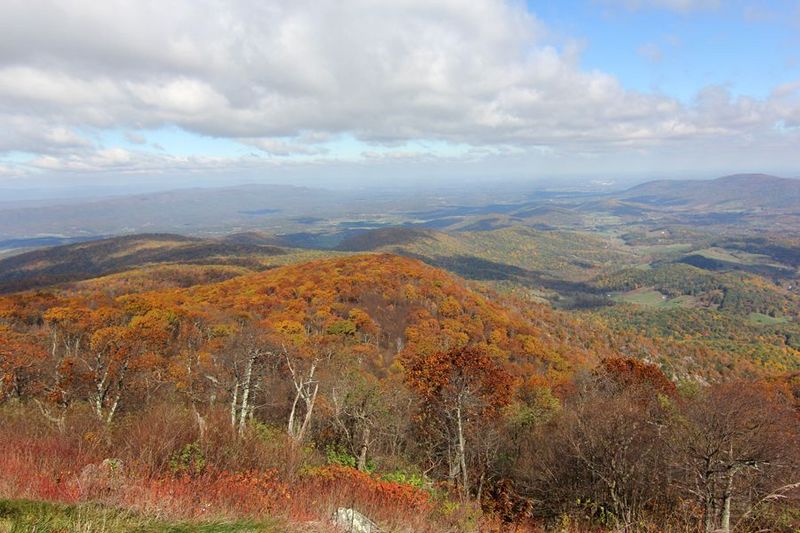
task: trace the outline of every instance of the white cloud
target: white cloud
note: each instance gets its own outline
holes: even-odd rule
[[[305,155],[327,153],[327,149],[315,147],[311,145],[272,138],[249,138],[247,139],[239,139],[242,143],[253,146],[266,153],[277,156],[283,156],[296,155],[300,154]]]
[[[155,154],[144,151],[134,151],[117,148],[89,151],[61,156],[42,155],[26,163],[27,167],[40,170],[80,173],[106,173],[125,174],[193,172],[201,171],[228,170],[232,168],[247,168],[265,165],[256,158],[226,158],[182,156]]]
[[[34,167],[65,170],[187,168],[195,164],[222,165],[218,160],[184,159],[144,151],[123,153],[92,145],[80,132],[111,128],[122,131],[152,129],[173,125],[195,134],[232,139],[277,157],[304,155],[330,160],[337,154],[325,152],[324,141],[344,134],[374,145],[434,140],[480,148],[500,146],[551,154],[575,155],[617,152],[622,147],[650,150],[659,145],[705,141],[729,144],[771,132],[764,140],[773,143],[776,122],[794,120],[800,107],[796,99],[776,94],[764,100],[731,97],[723,89],[707,89],[689,106],[667,96],[630,91],[609,73],[583,70],[574,50],[559,50],[546,42],[547,28],[519,2],[496,0],[398,0],[390,3],[365,0],[175,0],[167,6],[158,1],[5,0],[0,11],[0,151],[28,151],[39,155]],[[696,0],[620,0],[614,3],[635,9],[653,7],[686,11],[714,8],[719,2]],[[641,50],[643,54],[657,60],[658,49]],[[399,147],[396,160],[409,155]]]
[[[148,140],[144,136],[134,132],[125,132],[125,139],[129,142],[133,144],[141,145],[145,144]]]
[[[18,169],[11,165],[4,164],[0,164],[0,177],[18,177],[21,173]]]
[[[0,112],[0,153],[5,152],[62,153],[84,149],[91,146],[91,141],[71,127],[57,121],[50,121],[46,118],[32,114],[27,115],[10,110],[6,113]]]

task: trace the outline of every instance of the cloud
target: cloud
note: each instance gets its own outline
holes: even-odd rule
[[[293,142],[280,139],[268,138],[250,138],[248,139],[239,139],[242,143],[253,146],[266,153],[277,156],[304,155],[308,155],[326,153],[328,149],[316,147],[298,142]]]
[[[228,158],[193,156],[180,156],[148,152],[141,150],[129,150],[117,148],[86,151],[58,157],[46,155],[37,157],[26,163],[27,168],[50,171],[85,174],[113,173],[117,175],[122,174],[155,174],[164,173],[173,175],[180,173],[226,171],[245,168],[264,168],[268,166],[265,162],[257,158],[248,157]]]
[[[8,112],[0,112],[0,152],[28,152],[53,154],[88,148],[92,145],[91,141],[80,133],[72,126],[62,123],[49,121],[46,117],[39,116],[32,114],[23,114],[16,110],[8,110]]]
[[[20,170],[11,165],[4,164],[0,164],[0,177],[16,177],[22,174]]]
[[[365,0],[174,0],[168,8],[156,0],[98,2],[91,0],[9,0],[0,7],[0,150],[36,153],[34,169],[89,172],[101,168],[130,172],[223,165],[225,160],[180,158],[150,150],[128,151],[92,145],[85,132],[109,130],[135,131],[175,126],[198,135],[232,139],[283,160],[302,155],[329,162],[337,156],[326,149],[326,140],[346,136],[371,145],[400,145],[394,159],[408,158],[404,143],[428,140],[480,148],[503,147],[564,156],[607,153],[708,139],[726,143],[774,132],[775,123],[797,114],[797,101],[776,96],[764,100],[738,99],[712,88],[689,105],[667,96],[627,90],[613,75],[597,70],[584,70],[575,49],[560,49],[547,42],[547,28],[519,2],[495,0],[398,0],[390,3]],[[613,3],[634,9],[649,7],[686,11],[715,8],[719,2],[679,0],[624,0]],[[267,164],[234,157],[226,159],[231,167]],[[640,52],[651,60],[660,58],[660,50],[645,46]],[[137,145],[137,135],[128,133],[128,140]]]
[[[142,145],[146,143],[147,139],[143,136],[139,134],[132,132],[125,132],[125,139],[129,142],[133,144]]]
[[[646,9],[663,9],[686,13],[693,11],[718,9],[721,5],[721,0],[601,0],[603,3],[620,6],[631,10]]]

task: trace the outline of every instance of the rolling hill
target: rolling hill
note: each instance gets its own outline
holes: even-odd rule
[[[427,229],[404,227],[389,227],[370,230],[344,239],[336,248],[343,251],[369,251],[382,249],[386,247],[395,246],[410,245],[418,241],[425,241],[436,240],[442,235],[432,230]]]
[[[170,234],[142,234],[138,235],[117,237],[36,250],[0,260],[0,292],[11,292],[71,281],[83,280],[153,264],[174,263],[240,265],[259,267],[258,257],[281,255],[287,253],[284,249],[268,245],[246,244],[188,237]]]
[[[609,271],[631,260],[632,254],[602,237],[584,232],[557,230],[548,231],[518,225],[483,231],[462,231],[447,233],[424,229],[400,227],[371,230],[345,240],[338,247],[343,250],[386,252],[414,257],[472,280],[511,282],[524,286],[566,293],[571,293],[579,290],[592,292],[591,288],[578,285],[601,272]]]

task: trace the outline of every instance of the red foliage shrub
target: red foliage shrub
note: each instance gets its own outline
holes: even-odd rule
[[[283,509],[289,497],[288,485],[276,478],[274,472],[256,471],[235,473],[214,471],[208,471],[197,477],[165,475],[157,478],[135,480],[121,495],[122,503],[147,513],[180,518],[262,516],[274,515]]]
[[[678,394],[675,384],[655,365],[632,358],[613,357],[602,359],[598,373],[606,376],[622,388],[635,387],[646,387],[656,392],[674,397]]]
[[[0,471],[2,475],[0,482],[0,491],[7,496],[21,497],[73,503],[79,499],[79,488],[73,481],[75,466],[81,462],[81,453],[70,443],[51,438],[36,441],[14,440],[4,437],[0,446],[4,450],[0,457]]]
[[[433,502],[427,492],[408,485],[385,481],[366,473],[342,466],[328,466],[309,469],[298,475],[295,468],[241,467],[261,460],[263,465],[276,464],[295,458],[294,464],[308,463],[307,451],[287,445],[281,434],[265,436],[254,429],[239,438],[223,424],[210,423],[205,438],[192,441],[198,435],[185,411],[174,407],[162,407],[143,413],[141,419],[121,419],[115,429],[102,430],[92,426],[91,419],[70,421],[63,432],[46,424],[40,414],[33,410],[17,417],[22,408],[16,406],[17,415],[6,417],[0,431],[0,497],[26,498],[67,503],[96,501],[170,519],[227,518],[280,516],[295,521],[327,521],[336,507],[354,507],[379,520],[399,524],[416,524],[415,531],[426,531]],[[193,443],[204,455],[204,466],[190,475],[174,469],[173,459],[186,443]],[[115,459],[108,458],[113,449]],[[220,465],[234,467],[225,470]]]
[[[330,465],[312,470],[304,481],[321,489],[325,492],[331,492],[332,488],[350,493],[352,500],[360,500],[378,502],[387,507],[395,507],[399,509],[408,508],[416,509],[421,512],[426,512],[432,509],[432,501],[429,493],[411,485],[382,480],[364,472],[352,468],[339,465]]]

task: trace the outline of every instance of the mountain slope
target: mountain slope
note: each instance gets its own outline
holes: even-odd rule
[[[214,264],[248,264],[255,266],[257,262],[247,260],[252,257],[276,255],[286,253],[283,249],[271,246],[241,244],[199,239],[169,234],[143,234],[105,239],[36,250],[0,260],[0,292],[10,292],[70,281],[83,280],[150,264],[169,263]]]
[[[85,283],[55,291],[27,292],[0,297],[0,317],[24,317],[30,324],[49,309],[69,309],[80,315],[91,315],[98,306],[124,313],[134,309],[138,315],[193,317],[191,322],[207,320],[214,331],[234,331],[245,317],[263,331],[304,344],[330,343],[334,337],[347,346],[346,353],[358,358],[366,369],[379,376],[402,371],[401,360],[406,355],[428,354],[467,344],[480,344],[523,380],[538,376],[555,385],[568,379],[576,369],[595,364],[599,357],[617,353],[592,324],[540,305],[532,305],[504,298],[471,286],[456,276],[412,258],[386,254],[367,254],[300,263],[237,276],[224,281],[181,288],[170,287],[148,292],[106,291],[103,284]]]
[[[728,344],[719,349],[712,344],[700,342],[695,338],[673,339],[666,335],[643,335],[641,330],[626,327],[606,317],[570,313],[482,290],[449,273],[414,259],[388,254],[370,254],[307,262],[241,276],[221,283],[192,287],[173,296],[189,305],[193,302],[208,302],[216,308],[248,313],[259,318],[264,324],[277,324],[284,330],[306,335],[314,331],[326,331],[348,336],[361,347],[353,352],[368,354],[364,361],[377,372],[391,371],[397,356],[406,353],[426,353],[467,342],[482,344],[490,350],[508,357],[509,369],[523,380],[540,376],[552,384],[560,383],[581,368],[595,364],[600,358],[617,356],[636,357],[659,363],[673,378],[716,380],[733,375],[770,375],[797,367],[796,350],[784,345],[770,347],[770,357],[760,359],[755,352],[728,353]]]
[[[161,277],[163,266],[139,268],[117,275],[59,287],[56,291],[26,292],[0,297],[0,317],[21,317],[25,325],[41,323],[44,311],[55,308],[85,310],[79,313],[93,313],[94,306],[117,307],[121,314],[131,309],[142,315],[152,310],[164,316],[206,317],[224,331],[235,329],[243,317],[276,334],[302,338],[304,342],[328,342],[330,336],[342,338],[350,354],[360,359],[365,368],[378,375],[402,371],[402,354],[425,354],[467,343],[478,343],[508,363],[508,369],[522,381],[539,379],[553,387],[566,382],[580,369],[590,367],[603,357],[635,357],[658,363],[673,379],[714,381],[735,376],[765,376],[796,369],[800,362],[790,340],[759,337],[751,343],[734,336],[722,343],[706,342],[702,329],[718,329],[720,321],[708,322],[705,314],[685,323],[703,323],[700,336],[693,333],[677,338],[641,321],[659,319],[626,306],[609,308],[609,313],[593,314],[564,312],[507,294],[498,294],[413,258],[375,253],[308,261],[257,272],[209,272],[205,266],[189,283],[164,283],[148,281],[151,276]],[[120,283],[119,276],[134,281]]]
[[[416,228],[402,227],[391,227],[371,230],[344,239],[337,247],[338,250],[347,251],[368,251],[381,249],[388,246],[407,245],[422,240],[429,240],[437,238],[437,233],[432,230]]]
[[[485,231],[466,231],[447,233],[424,229],[399,227],[372,230],[343,241],[339,248],[360,251],[380,251],[417,257],[431,264],[454,272],[469,279],[484,280],[515,280],[526,285],[549,286],[551,281],[579,282],[587,280],[599,273],[624,262],[630,253],[599,236],[584,232],[566,231],[544,231],[518,225]]]
[[[662,180],[648,182],[634,187],[623,192],[620,197],[630,202],[638,203],[665,208],[682,209],[688,208],[741,209],[769,208],[774,209],[800,209],[800,180],[783,178],[761,174],[738,174],[710,180]]]

